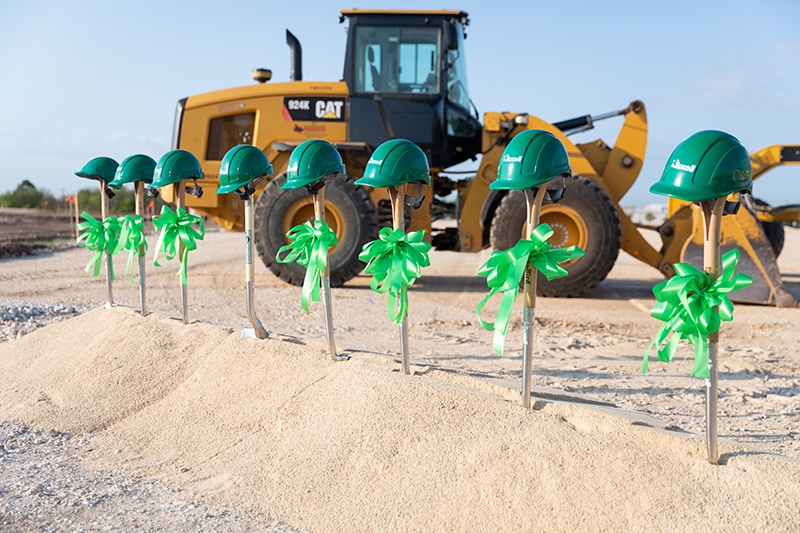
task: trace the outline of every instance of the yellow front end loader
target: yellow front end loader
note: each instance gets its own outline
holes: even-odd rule
[[[473,253],[488,247],[508,249],[523,235],[526,202],[521,194],[490,190],[501,155],[509,140],[525,129],[544,129],[558,136],[567,148],[574,173],[560,202],[543,206],[541,219],[556,231],[550,241],[555,248],[576,244],[586,251],[584,257],[566,265],[570,276],[538,283],[540,295],[575,297],[599,285],[614,265],[620,248],[670,277],[675,261],[694,260],[694,240],[698,237],[696,208],[670,204],[670,219],[659,229],[663,244],[659,251],[652,247],[620,208],[620,201],[639,175],[647,146],[647,121],[644,103],[635,101],[624,109],[599,116],[586,116],[551,124],[524,113],[484,113],[482,124],[469,98],[464,43],[469,18],[461,11],[342,10],[340,21],[349,23],[342,82],[303,82],[301,48],[296,38],[287,30],[287,41],[292,51],[292,81],[285,83],[267,83],[272,73],[262,68],[252,72],[257,84],[188,97],[178,102],[172,147],[189,150],[199,158],[205,172],[204,187],[216,187],[221,159],[228,149],[240,143],[252,144],[265,151],[275,170],[275,178],[257,185],[255,245],[266,266],[285,281],[300,285],[304,276],[303,267],[274,260],[289,228],[313,218],[313,205],[305,191],[281,190],[290,152],[305,139],[318,138],[332,143],[341,154],[349,174],[332,180],[326,187],[327,220],[341,243],[329,256],[332,286],[342,285],[365,267],[357,258],[363,244],[376,238],[379,227],[391,225],[391,207],[386,191],[354,186],[376,146],[393,137],[415,141],[427,154],[433,178],[419,209],[406,208],[408,230],[426,230],[426,238],[438,249]],[[740,246],[752,260],[739,262],[744,271],[759,281],[744,300],[777,305],[798,304],[782,287],[773,252],[762,226],[787,215],[750,205],[725,220],[739,230],[723,228],[725,246]],[[219,196],[210,194],[187,201],[187,205],[231,231],[243,231],[243,204],[234,194]],[[624,123],[613,147],[599,141],[574,145],[566,135],[593,127],[595,121],[624,115]],[[474,177],[456,181],[444,177],[445,169],[480,155],[482,160]],[[457,228],[434,228],[431,221],[447,208],[441,198],[455,195]],[[753,155],[754,169],[795,161],[774,161],[763,151]]]

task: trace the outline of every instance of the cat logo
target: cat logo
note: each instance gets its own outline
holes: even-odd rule
[[[345,102],[341,100],[337,101],[333,100],[317,100],[315,107],[315,114],[317,118],[324,119],[342,119],[342,109]]]

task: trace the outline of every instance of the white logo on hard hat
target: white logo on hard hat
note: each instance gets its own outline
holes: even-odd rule
[[[383,160],[384,159],[378,160],[377,160],[370,158],[368,162],[368,164],[374,164],[378,165],[382,164]]]
[[[679,160],[677,159],[672,162],[671,167],[677,170],[680,170],[688,172],[692,172],[696,169],[696,165],[692,165],[690,166],[681,164]]]
[[[507,154],[503,157],[503,162],[521,162],[522,160],[522,156],[512,157]]]

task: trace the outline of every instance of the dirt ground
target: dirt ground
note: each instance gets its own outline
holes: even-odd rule
[[[0,208],[0,246],[14,241],[27,240],[62,238],[68,238],[74,235],[75,230],[73,213],[62,210],[57,213],[51,210],[41,209]]]
[[[85,531],[142,529],[185,532],[216,529],[209,516],[245,531],[384,531],[549,530],[668,531],[713,528],[720,531],[796,531],[800,500],[798,310],[737,304],[734,322],[723,324],[720,360],[720,466],[707,463],[703,433],[703,380],[687,377],[692,363],[652,363],[649,374],[641,376],[642,355],[661,324],[649,316],[658,272],[622,253],[608,280],[580,299],[538,299],[532,410],[518,405],[521,364],[521,298],[513,315],[504,358],[491,352],[492,334],[480,328],[474,308],[488,291],[476,271],[488,256],[437,252],[410,294],[410,341],[413,377],[398,373],[399,331],[386,315],[386,297],[370,291],[368,276],[359,276],[332,294],[337,346],[352,359],[338,364],[325,357],[323,310],[316,304],[308,315],[299,307],[300,288],[286,285],[256,262],[256,313],[272,334],[270,340],[242,339],[238,330],[248,325],[245,318],[244,237],[212,228],[189,258],[189,327],[178,322],[180,289],[176,260],[147,268],[148,319],[138,316],[138,285],[123,280],[126,257],[116,257],[115,309],[105,310],[106,282],[83,271],[92,253],[76,247],[0,261],[0,319],[17,324],[0,347],[0,419],[7,437],[0,447],[0,531],[59,530],[59,523]],[[800,230],[787,229],[787,242],[780,262],[787,288],[798,296]],[[491,321],[500,301],[494,301],[484,311]],[[153,492],[146,485],[156,482],[165,490]]]
[[[691,360],[669,364],[653,361],[646,376],[641,373],[642,357],[661,323],[648,315],[655,302],[650,289],[662,279],[657,271],[622,252],[613,270],[601,285],[583,297],[571,299],[540,298],[537,302],[538,349],[533,364],[533,385],[549,387],[650,414],[677,428],[703,434],[703,380],[689,377]],[[800,310],[737,304],[734,323],[724,323],[721,330],[719,424],[720,436],[800,459],[800,356],[797,349],[800,338]],[[521,380],[521,300],[517,304],[508,334],[504,358],[491,351],[492,334],[480,328],[474,308],[487,292],[485,279],[475,274],[490,252],[467,254],[434,251],[421,279],[410,289],[410,346],[412,360],[509,380]],[[189,319],[239,329],[245,327],[244,236],[212,228],[189,258]],[[71,305],[102,305],[107,298],[104,277],[93,278],[82,269],[92,253],[82,248],[0,261],[0,299]],[[399,354],[398,328],[386,316],[386,297],[369,290],[369,277],[361,275],[332,292],[336,341],[340,350]],[[325,331],[321,305],[314,305],[308,315],[299,307],[300,288],[284,284],[256,260],[256,310],[268,331],[324,343]],[[180,299],[176,260],[156,269],[149,260],[147,270],[148,309],[177,317]],[[800,297],[800,230],[786,227],[786,243],[779,264],[787,290]],[[115,303],[138,307],[138,285],[121,280],[125,270],[125,256],[114,259],[119,280],[114,283]],[[499,304],[499,297],[484,309],[486,319],[492,320]]]
[[[56,211],[40,209],[0,208],[0,259],[30,255],[35,255],[49,249],[54,250],[67,248],[71,246],[71,241],[61,241],[75,236],[75,226],[74,215],[63,210]]]

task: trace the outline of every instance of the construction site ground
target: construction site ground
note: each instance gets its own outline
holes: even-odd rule
[[[544,400],[620,408],[661,422],[653,426],[704,435],[703,380],[688,376],[693,363],[689,344],[680,349],[689,359],[668,364],[656,361],[652,352],[649,372],[642,376],[642,358],[661,324],[649,314],[655,302],[651,288],[663,279],[657,271],[622,252],[607,280],[578,299],[537,299],[536,320],[538,340],[534,356],[532,384]],[[721,325],[719,433],[725,443],[736,442],[755,453],[778,454],[795,461],[800,460],[800,309],[736,304],[734,322]],[[429,268],[409,291],[410,352],[415,373],[442,372],[507,389],[506,399],[513,405],[520,382],[522,350],[522,301],[518,299],[502,357],[492,351],[493,334],[481,328],[474,308],[488,292],[485,279],[475,274],[491,253],[467,254],[433,251]],[[83,271],[92,253],[82,248],[69,247],[0,261],[0,306],[50,306],[55,320],[80,320],[83,310],[105,306],[106,281]],[[196,251],[189,253],[189,316],[194,324],[204,324],[233,333],[249,325],[245,313],[244,236],[211,227]],[[368,276],[362,274],[332,293],[337,347],[357,360],[381,361],[391,367],[401,348],[398,327],[387,319],[386,296],[370,291]],[[325,343],[325,327],[321,305],[316,303],[308,314],[300,308],[300,288],[283,283],[256,260],[255,302],[257,315],[274,338],[263,342]],[[155,236],[151,234],[147,273],[148,307],[160,324],[179,325],[180,295],[177,261],[160,261],[162,268],[152,266]],[[778,261],[786,289],[800,298],[800,230],[786,227],[786,245]],[[134,316],[139,303],[139,286],[124,280],[125,256],[115,258],[114,298],[123,316]],[[354,527],[357,522],[301,518],[289,511],[281,518],[301,528]],[[64,327],[59,323],[39,329],[30,326],[24,333],[40,336],[34,345],[46,341],[48,330]],[[0,404],[0,419],[17,421],[14,406]],[[484,319],[493,321],[500,298],[486,305]],[[25,335],[8,335],[7,351],[12,344],[25,342]],[[156,470],[133,470],[137,474],[155,475]],[[4,324],[18,320],[5,313]],[[241,494],[230,500],[241,506]],[[370,523],[372,528],[396,522]],[[566,522],[558,530],[576,526]],[[335,406],[339,399],[327,398]]]

